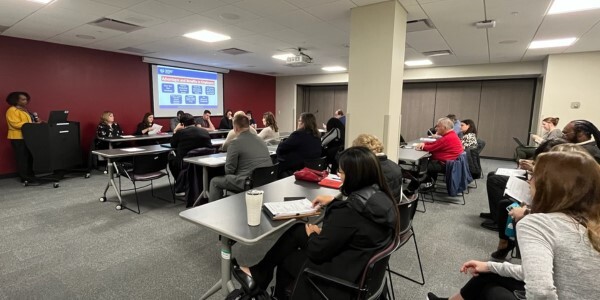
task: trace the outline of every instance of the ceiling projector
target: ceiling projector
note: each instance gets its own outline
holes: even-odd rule
[[[300,54],[293,56],[288,57],[286,60],[286,65],[292,67],[302,67],[307,65],[311,63],[312,62],[312,58],[307,55],[303,53],[300,53]]]

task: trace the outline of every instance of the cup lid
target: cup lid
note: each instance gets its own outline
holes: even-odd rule
[[[246,194],[251,195],[260,195],[264,193],[264,191],[260,190],[256,190],[252,189],[254,190],[250,190],[246,192]]]

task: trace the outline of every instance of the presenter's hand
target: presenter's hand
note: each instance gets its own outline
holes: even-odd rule
[[[326,195],[320,195],[316,197],[312,202],[313,207],[318,206],[316,205],[324,206],[328,205],[334,198],[334,196]]]
[[[461,266],[460,271],[461,272],[466,274],[471,273],[472,276],[477,276],[481,273],[486,273],[490,272],[487,262],[484,262],[472,260],[465,263]]]
[[[320,234],[321,230],[318,226],[313,224],[309,224],[307,223],[305,227],[307,235],[308,236],[310,236],[313,232],[319,234]]]
[[[417,143],[414,148],[417,150],[423,150],[425,144],[423,143]]]

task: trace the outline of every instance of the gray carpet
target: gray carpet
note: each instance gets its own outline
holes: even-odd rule
[[[186,208],[181,201],[174,204],[151,198],[149,192],[142,192],[142,214],[138,215],[129,211],[116,211],[114,202],[101,203],[98,199],[106,182],[106,175],[96,172],[89,179],[71,178],[61,181],[59,189],[46,185],[24,188],[14,179],[0,179],[0,299],[198,299],[219,277],[220,270],[217,234],[183,220],[177,214]],[[481,229],[479,213],[487,210],[485,179],[478,180],[479,187],[466,196],[467,205],[427,203],[427,212],[416,214],[414,226],[425,273],[426,285],[421,286],[398,277],[394,277],[394,287],[397,299],[424,299],[427,292],[432,291],[440,295],[449,295],[465,283],[469,277],[458,272],[460,265],[470,259],[487,259],[496,246],[497,233]],[[392,269],[416,278],[419,274],[413,243],[409,243],[391,257]],[[273,237],[253,247],[234,245],[233,253],[243,265],[257,262],[277,238]],[[485,173],[500,167],[513,167],[515,163],[492,160],[482,160]],[[167,196],[166,179],[159,183],[158,193]],[[135,201],[132,194],[126,194],[126,200]],[[223,299],[220,293],[211,299]],[[114,194],[109,193],[109,197],[114,200]]]

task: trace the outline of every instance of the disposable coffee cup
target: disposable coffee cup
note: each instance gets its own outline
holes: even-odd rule
[[[246,202],[247,214],[248,226],[256,226],[260,225],[262,204],[263,202],[263,197],[264,191],[260,190],[251,190],[246,192],[245,198]]]

